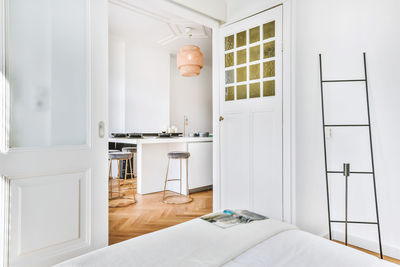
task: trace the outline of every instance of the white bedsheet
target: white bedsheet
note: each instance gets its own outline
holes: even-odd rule
[[[123,242],[84,255],[57,265],[59,267],[102,267],[169,266],[210,266],[239,267],[249,266],[254,267],[262,266],[291,267],[350,267],[397,266],[388,262],[354,249],[347,247],[317,236],[298,230],[294,226],[269,219],[264,221],[253,222],[245,225],[238,225],[227,229],[223,229],[199,219],[191,221]]]
[[[228,263],[223,267],[242,267],[246,266],[257,267],[267,267],[271,266],[278,267],[346,267],[398,266],[396,265],[360,251],[351,248],[317,236],[298,230],[292,230],[283,232],[268,239],[245,252]]]
[[[221,266],[251,248],[269,238],[281,232],[296,228],[295,226],[271,219],[252,222],[248,224],[242,224],[234,226],[230,228],[224,229],[200,219],[196,219],[188,222],[135,238],[98,250],[57,265],[59,267],[106,267],[113,266],[118,267],[149,266],[169,266],[174,267],[185,266]]]

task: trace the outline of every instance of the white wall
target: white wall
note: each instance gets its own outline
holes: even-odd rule
[[[212,131],[212,67],[208,65],[204,66],[199,76],[195,77],[181,77],[176,65],[176,56],[170,54],[170,50],[157,44],[135,42],[130,39],[124,39],[120,37],[114,36],[109,43],[109,132],[161,132],[165,127],[174,125],[183,133],[183,115],[188,116],[189,121],[188,132]]]
[[[158,46],[154,46],[147,43],[136,43],[132,41],[126,41],[126,106],[125,111],[126,123],[125,130],[128,132],[160,132],[165,126],[169,124],[169,71],[170,64],[169,53]]]
[[[400,79],[398,72],[400,68],[400,29],[400,18],[397,13],[400,8],[400,2],[395,0],[374,1],[370,0],[336,1],[304,0],[297,3],[295,10],[296,73],[297,173],[297,223],[301,228],[319,234],[327,233],[327,215],[323,155],[318,59],[318,53],[322,53],[325,60],[325,68],[326,78],[362,78],[362,61],[361,54],[364,50],[367,55],[374,143],[377,177],[377,183],[384,253],[400,258],[400,215],[397,211],[397,205],[400,201],[398,190],[400,183],[397,166],[400,161],[400,143],[398,139],[400,135],[400,125],[397,118],[400,108],[398,104]],[[357,194],[357,199],[350,199],[352,219],[373,219],[373,207],[370,199],[365,202],[367,185],[350,188],[350,194]],[[376,232],[372,231],[374,227],[350,227],[350,234],[376,241]],[[343,204],[338,202],[343,197],[338,197],[333,211],[338,216],[343,213]],[[352,156],[363,162],[366,158],[364,153],[360,152]],[[352,152],[345,148],[341,151],[333,152],[329,155],[337,158],[338,153]],[[340,132],[335,130],[332,136],[333,141],[340,139]],[[361,134],[352,132],[349,138],[360,138]],[[348,90],[357,90],[356,84]],[[340,194],[342,189],[337,188],[336,194]],[[371,181],[366,176],[364,181]],[[367,164],[358,162],[360,166]],[[343,93],[343,98],[348,93]]]
[[[170,77],[169,73],[170,63],[169,54],[166,50],[159,46],[154,46],[148,43],[140,43],[120,38],[114,38],[110,40],[109,55],[109,79],[110,83],[109,90],[109,110],[110,132],[159,132],[167,125],[169,125],[169,89]]]
[[[109,42],[109,100],[109,132],[112,133],[125,132],[125,97],[126,87],[125,76],[126,78],[125,64],[126,60],[125,55],[125,42],[117,38],[110,37]]]
[[[400,161],[400,143],[397,137],[400,136],[400,124],[396,124],[400,108],[398,104],[400,79],[398,72],[400,68],[400,29],[400,19],[397,14],[400,9],[400,2],[395,0],[374,1],[370,0],[336,1],[307,0],[295,1],[291,18],[294,22],[293,57],[295,76],[294,84],[296,95],[296,196],[296,205],[297,223],[300,228],[323,236],[328,233],[321,113],[319,78],[318,53],[323,53],[325,78],[363,78],[362,51],[367,53],[370,94],[378,193],[384,253],[400,258],[400,214],[396,212],[400,197],[396,190],[400,187],[397,166]],[[353,169],[369,168],[369,157],[365,130],[344,133],[338,130],[333,130],[328,142],[329,167],[338,169],[344,161],[351,161]],[[325,88],[331,100],[327,100],[328,118],[333,120],[333,114],[338,114],[337,121],[342,120],[353,122],[365,119],[365,114],[358,113],[363,107],[361,85],[353,84],[348,87]],[[350,220],[375,220],[374,212],[371,177],[352,177],[350,184]],[[227,0],[227,13],[228,23],[245,17],[277,4],[279,1],[272,0],[268,1],[256,0],[244,3],[239,0]],[[370,249],[377,250],[375,226],[352,226],[349,230],[351,235],[350,242],[357,243]],[[343,219],[344,209],[343,176],[332,176],[334,182],[330,184],[332,197],[331,204],[333,219]],[[343,140],[354,147],[339,147]],[[343,232],[343,228],[335,227],[336,233]],[[337,107],[335,113],[331,113],[333,107]]]
[[[181,76],[176,64],[176,56],[171,54],[171,76],[170,80],[171,84],[170,101],[170,117],[171,124],[176,126],[180,132],[183,132],[183,117],[185,114],[188,118],[189,123],[187,129],[187,133],[192,132],[200,132],[207,131],[212,132],[212,66],[204,65],[199,76],[193,77],[185,77]]]

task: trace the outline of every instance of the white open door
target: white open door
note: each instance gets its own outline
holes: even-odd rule
[[[107,128],[104,124],[107,120],[107,76],[108,46],[107,0],[2,0],[1,20],[3,32],[1,55],[2,67],[0,102],[1,147],[0,160],[1,220],[0,224],[1,250],[0,258],[4,266],[48,266],[108,244],[107,164]]]
[[[275,8],[221,28],[220,34],[221,70],[220,98],[221,126],[221,208],[235,208],[250,209],[276,219],[283,219],[283,212],[282,133],[282,6]]]

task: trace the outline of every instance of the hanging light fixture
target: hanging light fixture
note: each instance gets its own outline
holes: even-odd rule
[[[201,52],[199,47],[194,45],[185,45],[181,47],[177,56],[177,66],[180,71],[180,75],[187,77],[196,76],[200,74],[200,70],[203,66],[203,55]],[[192,36],[191,32],[191,28],[188,27],[184,29],[190,38]]]

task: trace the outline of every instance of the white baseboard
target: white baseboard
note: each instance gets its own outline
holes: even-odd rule
[[[362,237],[349,234],[348,236],[348,240],[352,240],[350,244],[355,246],[369,250],[374,252],[379,253],[379,246],[378,242],[373,240],[362,238]],[[383,239],[382,247],[383,253],[386,256],[392,257],[393,258],[400,259],[400,247],[395,246],[387,244],[385,244]],[[344,242],[344,233],[339,231],[332,231],[332,238],[339,241]],[[320,235],[321,236],[325,238],[329,239],[329,233],[325,233]]]

